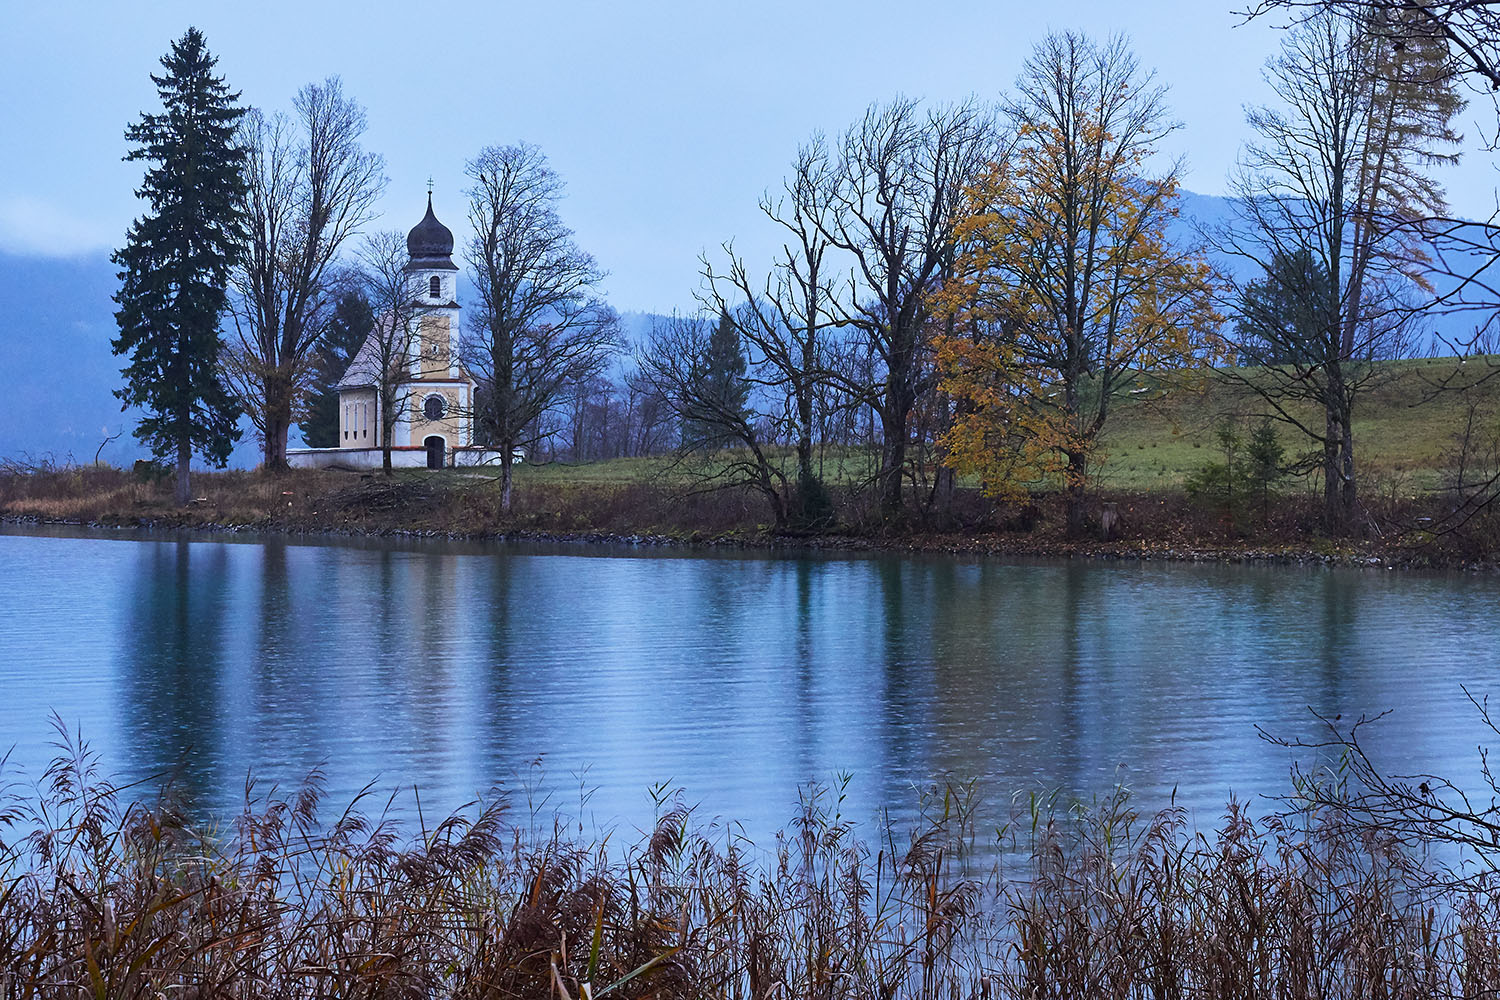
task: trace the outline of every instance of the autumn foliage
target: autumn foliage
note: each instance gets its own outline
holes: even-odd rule
[[[1113,395],[1141,370],[1170,371],[1212,360],[1222,352],[1211,272],[1199,253],[1175,244],[1166,230],[1177,214],[1178,183],[1176,167],[1155,178],[1148,173],[1158,141],[1176,126],[1166,116],[1162,90],[1140,71],[1120,39],[1100,46],[1078,35],[1055,35],[1040,44],[1018,80],[1018,96],[1007,109],[1012,139],[1006,152],[969,191],[969,211],[956,230],[960,250],[954,276],[935,296],[949,331],[935,340],[942,390],[955,399],[955,420],[942,442],[950,466],[981,479],[991,494],[1011,494],[1037,483],[1061,481],[1069,497],[1069,533],[1081,531],[1083,492]]]

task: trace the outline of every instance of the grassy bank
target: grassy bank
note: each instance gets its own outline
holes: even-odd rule
[[[745,489],[694,495],[668,480],[619,481],[547,467],[520,475],[512,511],[502,511],[498,483],[480,474],[414,471],[392,477],[331,471],[237,472],[195,475],[197,503],[177,508],[166,485],[141,481],[121,469],[87,467],[0,476],[0,518],[15,522],[76,524],[129,529],[174,529],[332,535],[410,535],[467,538],[535,538],[663,544],[705,544],[784,549],[868,549],[1052,557],[1297,562],[1430,567],[1492,567],[1500,553],[1500,511],[1488,511],[1442,532],[1433,529],[1452,513],[1441,497],[1419,493],[1371,497],[1364,505],[1381,529],[1364,539],[1329,539],[1320,534],[1320,500],[1306,492],[1282,493],[1263,511],[1255,505],[1232,512],[1169,487],[1149,492],[1115,489],[1102,494],[1117,506],[1120,527],[1114,539],[1067,540],[1061,497],[1041,494],[1021,503],[996,504],[971,489],[960,489],[950,510],[894,528],[875,519],[847,521],[819,534],[777,535],[768,530],[760,497]],[[844,511],[860,509],[857,497],[844,502]]]
[[[512,511],[502,511],[498,484],[487,477],[455,473],[412,472],[391,477],[325,471],[284,473],[234,472],[195,476],[199,500],[187,508],[176,507],[166,486],[140,482],[121,469],[87,468],[0,478],[0,517],[14,522],[74,524],[126,529],[232,531],[330,535],[409,535],[463,538],[528,538],[793,549],[869,549],[1053,557],[1349,563],[1412,566],[1490,566],[1500,537],[1492,515],[1476,518],[1451,533],[1435,534],[1429,526],[1445,512],[1441,504],[1424,497],[1380,498],[1367,505],[1387,528],[1385,534],[1359,540],[1323,538],[1319,530],[1320,503],[1308,494],[1281,496],[1262,517],[1257,510],[1231,519],[1222,508],[1169,489],[1151,492],[1110,491],[1120,515],[1119,532],[1112,540],[1066,540],[1061,498],[1047,494],[1019,504],[994,504],[972,490],[960,490],[948,515],[893,528],[878,522],[846,524],[818,534],[776,535],[768,530],[759,498],[747,489],[688,496],[671,483],[572,480],[555,472],[521,481]]]
[[[1500,557],[1500,509],[1464,510],[1443,486],[1455,473],[1464,428],[1469,427],[1469,473],[1500,461],[1500,378],[1486,379],[1500,359],[1472,359],[1466,366],[1438,359],[1384,365],[1357,407],[1364,538],[1331,540],[1320,533],[1319,482],[1288,476],[1262,502],[1241,496],[1234,504],[1188,497],[1184,483],[1209,462],[1222,460],[1215,432],[1225,419],[1252,420],[1264,410],[1251,391],[1209,373],[1188,374],[1163,383],[1148,379],[1121,390],[1106,434],[1094,492],[1096,517],[1109,502],[1119,514],[1118,531],[1108,540],[1066,541],[1061,501],[1042,491],[1019,503],[996,503],[982,496],[974,483],[961,483],[949,503],[927,504],[928,490],[915,488],[909,517],[897,526],[880,519],[866,488],[874,456],[861,449],[832,449],[821,458],[837,518],[818,535],[773,536],[764,500],[747,487],[701,493],[694,478],[665,459],[637,458],[581,465],[523,465],[517,469],[514,508],[503,512],[495,476],[488,472],[404,470],[393,476],[332,471],[234,472],[195,475],[198,502],[185,509],[174,506],[166,484],[107,467],[9,465],[0,469],[0,517],[17,520],[161,528],[246,529],[280,532],[641,539],[765,546],[865,547],[1094,557],[1319,561],[1430,566],[1493,566]],[[1282,430],[1289,460],[1305,444]]]
[[[580,837],[570,822],[511,812],[501,800],[418,831],[395,831],[361,810],[371,799],[330,813],[314,781],[290,797],[247,795],[244,811],[224,829],[210,833],[190,821],[169,790],[135,803],[101,777],[86,749],[68,745],[38,787],[0,800],[0,998],[436,998],[930,998],[1155,997],[1415,998],[1492,996],[1500,986],[1500,887],[1485,875],[1460,880],[1422,860],[1421,851],[1365,824],[1335,800],[1255,821],[1232,804],[1217,830],[1190,831],[1177,811],[1139,816],[1122,794],[1071,811],[1027,799],[1000,836],[1015,866],[975,866],[972,789],[951,785],[934,788],[923,820],[911,829],[859,831],[839,815],[837,794],[815,788],[775,843],[754,846],[721,826],[700,826],[680,798],[662,800],[652,827],[634,838]]]

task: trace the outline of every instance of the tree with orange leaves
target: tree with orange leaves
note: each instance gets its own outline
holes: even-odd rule
[[[935,295],[952,331],[936,340],[943,390],[956,400],[956,417],[942,442],[949,464],[962,473],[980,477],[991,494],[1005,495],[1037,483],[1061,481],[1067,495],[1069,537],[1083,534],[1087,478],[1114,395],[1141,371],[1178,369],[1208,360],[1221,351],[1210,270],[1198,253],[1173,245],[1166,228],[1177,212],[1178,166],[1152,177],[1148,171],[1160,140],[1178,126],[1168,116],[1162,87],[1140,69],[1121,37],[1102,45],[1070,32],[1046,37],[1025,65],[1006,113],[1013,134],[1009,150],[970,191],[970,211],[957,228],[962,250],[954,278]]]

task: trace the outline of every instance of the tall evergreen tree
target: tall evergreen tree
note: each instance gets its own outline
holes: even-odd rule
[[[338,384],[374,326],[374,314],[366,295],[358,289],[345,291],[339,298],[314,355],[312,384],[309,390],[306,419],[298,424],[305,442],[310,447],[335,447],[339,445]]]
[[[684,428],[690,445],[714,450],[725,448],[734,438],[727,428],[743,418],[748,403],[749,385],[746,379],[747,363],[738,325],[725,310],[721,310],[718,322],[708,341],[701,364],[702,380],[705,387],[704,395],[719,418],[712,421],[696,421]]]
[[[190,498],[189,467],[194,451],[222,468],[239,433],[236,424],[241,411],[219,380],[219,320],[226,306],[226,286],[240,250],[244,154],[233,143],[237,123],[245,112],[222,78],[212,73],[216,63],[197,28],[190,28],[161,61],[166,73],[152,76],[163,104],[161,114],[144,114],[125,131],[126,140],[137,144],[124,159],[150,163],[137,196],[148,202],[148,212],[132,223],[124,246],[111,256],[121,268],[116,317],[121,335],[112,341],[113,352],[130,357],[122,372],[126,385],[115,393],[125,407],[138,406],[148,411],[133,433],[161,460],[176,460],[176,500],[184,505]]]

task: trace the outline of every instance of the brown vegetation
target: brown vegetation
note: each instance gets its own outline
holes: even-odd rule
[[[633,481],[594,480],[565,471],[528,480],[505,511],[500,485],[489,476],[451,471],[433,474],[418,470],[395,476],[331,471],[204,473],[195,480],[199,497],[187,508],[176,507],[167,482],[104,466],[22,466],[12,463],[0,468],[0,518],[16,521],[157,529],[249,530],[294,533],[648,541],[655,543],[695,542],[776,548],[866,548],[1101,558],[1350,562],[1427,566],[1491,566],[1500,554],[1500,509],[1394,488],[1369,497],[1363,506],[1374,529],[1366,540],[1330,540],[1321,533],[1317,500],[1311,491],[1280,494],[1262,509],[1242,498],[1233,509],[1177,490],[1112,490],[1109,496],[1116,518],[1110,538],[1099,536],[1104,503],[1096,500],[1089,514],[1093,537],[1067,540],[1065,500],[1060,494],[1038,494],[1011,501],[992,500],[973,489],[957,489],[944,507],[927,509],[897,529],[880,516],[876,496],[848,488],[830,490],[837,526],[818,534],[777,534],[767,522],[764,501],[751,486],[695,494],[692,484],[647,475]]]
[[[998,846],[1011,852],[1000,863],[977,863],[973,788],[950,784],[929,792],[917,827],[861,839],[839,810],[837,790],[810,788],[791,827],[764,850],[719,827],[701,828],[679,798],[662,797],[652,829],[631,845],[574,838],[571,824],[509,813],[502,799],[404,836],[356,802],[329,824],[319,823],[319,776],[288,798],[247,787],[244,809],[224,836],[205,835],[168,791],[134,804],[102,777],[88,748],[67,738],[37,791],[0,799],[0,998],[144,997],[730,997],[734,998],[1363,997],[1492,996],[1500,981],[1500,892],[1487,874],[1453,882],[1417,859],[1418,853],[1355,818],[1336,788],[1258,821],[1232,803],[1218,831],[1193,832],[1178,809],[1141,817],[1122,794],[1064,812],[1048,799],[1021,801]]]

